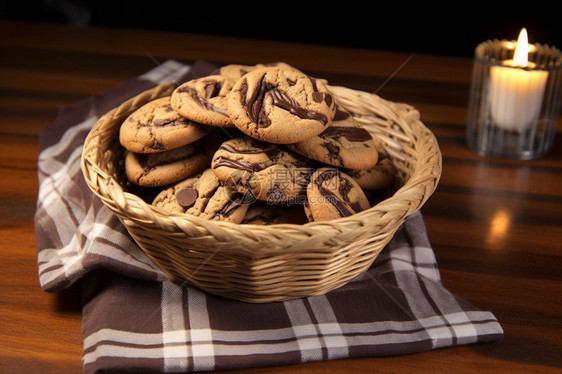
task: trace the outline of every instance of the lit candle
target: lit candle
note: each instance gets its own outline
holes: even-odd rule
[[[521,131],[530,126],[532,122],[538,118],[542,104],[548,72],[534,69],[536,65],[528,60],[528,53],[529,49],[527,33],[524,27],[520,33],[517,43],[513,60],[502,61],[502,66],[493,66],[490,70],[490,107],[492,117],[497,126],[503,129]]]

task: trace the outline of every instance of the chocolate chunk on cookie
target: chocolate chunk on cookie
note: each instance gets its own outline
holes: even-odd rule
[[[332,95],[324,82],[309,76],[295,69],[280,67],[264,67],[252,71],[246,74],[234,84],[228,97],[228,111],[235,126],[250,137],[272,143],[283,144],[295,143],[319,134],[329,126],[335,113],[335,103]]]
[[[336,168],[320,168],[313,173],[307,188],[307,204],[306,209],[311,221],[323,221],[343,217],[347,217],[367,209],[370,207],[369,202],[367,197],[359,185],[349,176]]]
[[[216,131],[213,131],[199,140],[181,147],[158,153],[153,153],[143,154],[127,151],[125,158],[125,169],[127,177],[131,183],[144,187],[155,187],[162,186],[179,181],[199,171],[208,166],[213,154],[217,149],[221,142],[221,134]]]
[[[370,133],[357,122],[350,113],[338,107],[335,115],[331,124],[320,134],[300,142],[288,145],[289,149],[313,159],[329,165],[358,170],[367,169],[376,165],[378,158],[378,153],[376,144]]]
[[[312,172],[311,161],[277,144],[264,142],[245,136],[226,141],[222,144],[214,155],[211,162],[211,166],[218,178],[233,188],[245,194],[247,200],[256,199],[273,203],[282,202],[289,202],[304,193],[308,178]]]
[[[153,205],[174,213],[185,213],[210,220],[231,222],[240,224],[246,215],[248,209],[248,205],[243,203],[241,194],[220,183],[214,172],[210,169],[205,169],[204,171],[179,182],[168,188],[162,191],[157,195],[152,203]]]
[[[228,112],[227,96],[234,82],[221,75],[210,75],[199,78],[193,79],[184,83],[175,89],[171,96],[171,105],[179,114],[196,122],[212,126],[225,127],[234,127]]]
[[[152,205],[159,207],[173,213],[184,213],[193,206],[199,197],[199,193],[197,187],[199,181],[202,174],[200,172],[174,184],[174,185],[163,190],[158,194],[156,196],[152,202]]]
[[[131,114],[123,123],[120,128],[120,143],[129,151],[136,153],[156,153],[177,148],[195,141],[201,138],[209,132],[209,127],[194,122],[182,116],[172,108],[170,103],[171,99],[169,95],[152,101],[144,105]]]

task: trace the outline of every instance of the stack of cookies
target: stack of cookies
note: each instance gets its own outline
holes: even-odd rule
[[[325,82],[314,78],[284,63],[265,65],[227,65],[209,75],[183,83],[170,95],[145,104],[126,119],[120,129],[120,141],[125,150],[125,170],[128,180],[136,186],[156,191],[152,204],[172,213],[186,213],[208,219],[245,224],[300,223],[346,217],[367,209],[392,191],[397,171],[391,160],[371,134],[340,106]]]

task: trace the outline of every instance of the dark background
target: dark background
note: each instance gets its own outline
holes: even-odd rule
[[[440,6],[426,2],[416,2],[409,5],[401,1],[365,2],[340,0],[331,4],[325,1],[248,1],[244,2],[174,1],[169,0],[147,1],[119,0],[110,1],[60,0],[0,0],[0,18],[65,23],[81,26],[95,26],[118,27],[237,36],[277,40],[285,40],[343,46],[462,56],[472,56],[477,44],[488,39],[516,39],[522,27],[526,27],[529,35],[529,41],[562,47],[560,21],[561,17],[558,11],[544,2],[527,2],[518,11],[516,2],[509,2],[499,5],[488,2],[446,2]]]

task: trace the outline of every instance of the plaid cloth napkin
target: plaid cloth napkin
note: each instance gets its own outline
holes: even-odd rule
[[[84,372],[178,372],[249,368],[356,357],[408,354],[457,345],[496,341],[503,337],[502,327],[491,312],[481,310],[451,293],[443,286],[421,213],[411,215],[379,256],[371,268],[346,285],[325,295],[280,302],[253,304],[216,297],[191,287],[182,287],[170,281],[137,246],[117,219],[88,188],[83,179],[80,167],[81,149],[87,133],[102,114],[129,98],[155,85],[171,79],[180,82],[212,71],[215,67],[202,61],[188,66],[172,60],[167,62],[113,90],[63,109],[54,123],[41,134],[38,165],[39,189],[35,222],[38,252],[38,273],[42,289],[50,293],[60,290],[82,278],[83,310]]]

